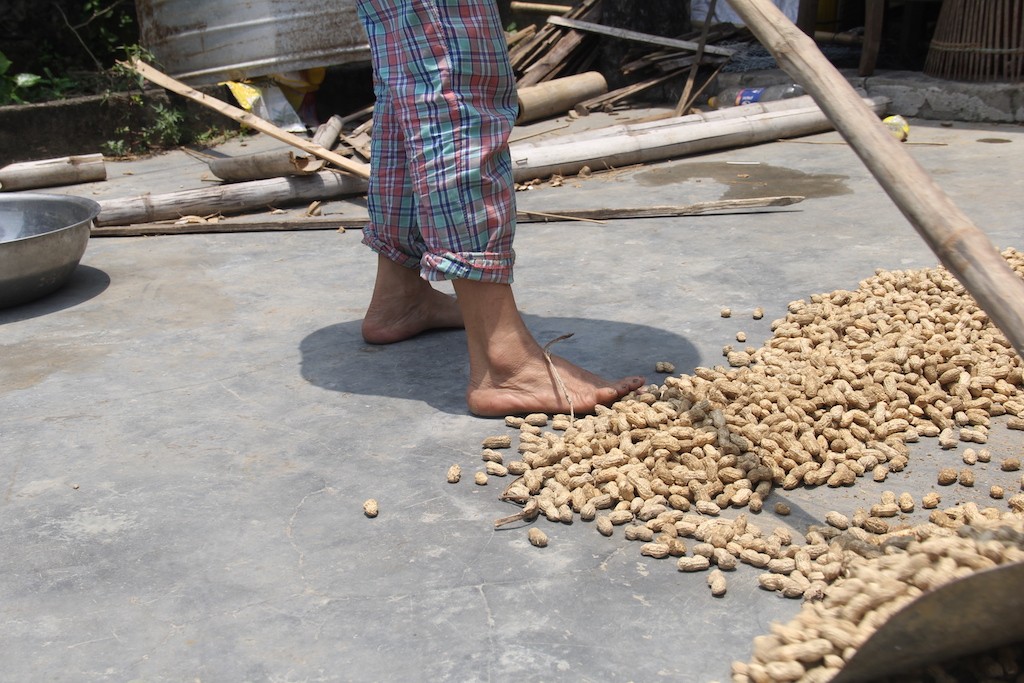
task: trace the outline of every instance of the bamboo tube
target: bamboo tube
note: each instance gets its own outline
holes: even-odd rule
[[[813,41],[796,28],[781,11],[768,0],[732,0],[732,6],[761,43],[771,52],[781,67],[811,95],[883,188],[948,270],[957,277],[1020,355],[1024,355],[1024,280],[1011,269],[983,232],[961,211],[868,108],[846,80],[817,48]]]
[[[275,150],[236,157],[213,158],[206,163],[213,174],[222,180],[231,182],[246,181],[278,177],[311,175],[322,170],[327,162],[310,156],[299,156],[288,150]]]
[[[554,79],[535,85],[518,88],[519,114],[516,123],[521,124],[556,115],[564,114],[578,103],[598,95],[606,93],[608,88],[606,80],[600,72],[591,71],[566,77]]]
[[[106,171],[102,154],[91,154],[15,163],[0,168],[0,191],[11,191],[50,187],[106,180]]]

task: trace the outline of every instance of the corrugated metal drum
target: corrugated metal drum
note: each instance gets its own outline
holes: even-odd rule
[[[174,77],[193,84],[201,84],[243,79],[303,69],[369,61],[369,50],[365,33],[357,15],[356,0],[136,0],[141,45],[153,53],[161,68]]]

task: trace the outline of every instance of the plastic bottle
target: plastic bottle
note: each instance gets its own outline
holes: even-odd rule
[[[787,99],[805,94],[803,88],[797,84],[783,84],[757,87],[729,88],[708,99],[709,106],[716,108],[728,107],[760,102]]]

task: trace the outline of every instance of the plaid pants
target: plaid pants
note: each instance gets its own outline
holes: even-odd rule
[[[358,9],[370,42],[374,74],[375,107],[371,147],[372,176],[368,193],[369,223],[364,231],[363,242],[390,260],[410,268],[418,267],[427,280],[462,278],[496,283],[511,283],[514,258],[515,198],[507,141],[517,114],[517,98],[505,40],[494,0],[358,0]]]

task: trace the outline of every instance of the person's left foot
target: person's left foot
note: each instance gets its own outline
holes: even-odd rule
[[[362,335],[365,341],[372,344],[389,344],[407,339],[432,329],[464,328],[462,314],[455,298],[431,287],[429,283],[421,280],[415,293],[396,291],[375,291],[362,323]]]

